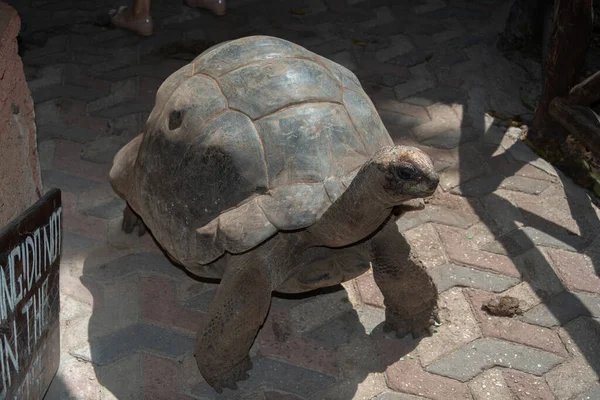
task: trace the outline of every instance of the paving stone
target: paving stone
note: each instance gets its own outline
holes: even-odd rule
[[[598,374],[597,372],[600,367],[597,355],[600,350],[600,330],[598,320],[585,317],[580,317],[570,322],[559,330],[565,344],[574,357],[560,365],[545,375],[546,380],[553,393],[560,399],[570,399],[598,381]]]
[[[102,164],[92,163],[81,159],[80,155],[82,151],[83,145],[79,143],[61,140],[57,140],[56,145],[54,161],[53,165],[54,169],[85,178],[90,178],[105,183],[109,175],[110,165],[106,164]]]
[[[498,190],[481,198],[481,202],[485,207],[489,221],[492,226],[492,231],[494,231],[497,236],[502,236],[523,227],[524,218],[519,207],[509,199],[505,198],[502,194],[504,191]]]
[[[128,355],[106,366],[96,366],[96,374],[99,384],[100,399],[112,400],[134,398],[139,395],[143,386],[142,365],[142,354],[128,354]]]
[[[546,382],[543,378],[513,370],[502,370],[502,375],[513,397],[517,400],[554,400],[555,397],[548,386]]]
[[[392,87],[405,82],[412,78],[411,74],[406,66],[392,65],[378,61],[375,57],[364,55],[359,58],[359,65],[360,69],[356,71],[357,76],[362,83],[372,82],[387,87],[391,93],[391,98],[395,99],[395,95]]]
[[[210,304],[214,298],[216,294],[216,287],[215,289],[202,291],[200,294],[188,300],[183,303],[184,307],[196,311],[207,313],[209,309]]]
[[[393,390],[408,394],[420,396],[436,400],[457,399],[469,399],[469,391],[465,384],[439,375],[431,374],[423,370],[417,358],[412,359],[408,358],[403,361],[399,361],[389,367],[386,372],[388,386]]]
[[[539,194],[545,190],[550,186],[550,183],[543,181],[517,176],[512,176],[503,180],[499,188],[502,189],[517,191],[530,194]]]
[[[515,277],[520,277],[520,272],[510,258],[501,255],[480,251],[475,244],[470,241],[463,230],[441,225],[436,225],[436,229],[439,233],[447,255],[450,261],[455,263],[473,266],[481,269],[494,271],[504,275]]]
[[[538,156],[524,143],[520,141],[516,141],[512,146],[505,148],[508,152],[515,160],[530,164],[530,165],[539,169],[545,172],[550,175],[554,176],[558,176],[556,170],[546,161],[542,159]]]
[[[114,119],[127,116],[131,114],[150,112],[153,106],[149,101],[140,101],[140,99],[126,102],[122,102],[119,104],[113,105],[109,107],[101,109],[92,113],[94,115],[107,118]]]
[[[534,289],[532,288],[530,284],[526,282],[523,282],[519,284],[502,293],[503,296],[508,296],[513,297],[518,299],[520,308],[523,312],[527,311],[537,305],[541,303],[542,299],[536,294]]]
[[[430,337],[426,337],[421,340],[418,350],[420,360],[424,367],[443,356],[449,354],[481,336],[477,322],[471,311],[469,303],[465,298],[461,289],[456,288],[447,291],[441,294],[438,300],[439,316],[441,325],[436,328],[436,332]]]
[[[125,276],[142,272],[149,273],[155,273],[175,278],[184,278],[189,279],[186,273],[171,263],[162,255],[154,254],[146,252],[135,254],[130,254],[111,261],[89,270],[87,274],[89,278],[102,281],[110,281],[118,279],[123,279]]]
[[[161,399],[176,398],[178,395],[178,378],[179,362],[150,354],[143,354],[141,361],[142,363],[142,372],[144,384],[144,397],[150,399]]]
[[[376,18],[363,22],[360,25],[362,29],[369,29],[386,24],[394,22],[393,15],[389,7],[385,6],[381,6],[374,10],[376,14]]]
[[[440,45],[451,40],[452,39],[454,39],[462,37],[463,33],[464,32],[453,30],[444,30],[433,35],[432,38],[435,43],[439,45]]]
[[[104,96],[108,95],[108,89],[100,90],[71,85],[63,85],[59,84],[59,85],[45,87],[32,93],[33,100],[37,103],[40,103],[51,99],[62,98],[72,98],[85,101],[91,101]]]
[[[36,70],[34,78],[32,80],[28,75],[27,80],[27,84],[29,88],[32,92],[35,91],[40,90],[46,87],[56,85],[61,83],[63,78],[63,74],[66,67],[64,64],[58,64],[52,65],[45,66]]]
[[[332,293],[316,295],[312,298],[290,308],[290,315],[295,332],[301,335],[344,313],[352,310],[352,305],[348,300],[347,293],[343,289]]]
[[[500,237],[496,240],[482,245],[481,249],[490,252],[512,256],[517,256],[537,246],[555,248],[570,251],[576,251],[582,247],[582,237],[566,234],[550,234],[530,226],[526,226],[515,230],[514,230]]]
[[[455,286],[462,287],[468,287],[485,290],[491,292],[502,292],[517,284],[520,280],[517,278],[493,273],[453,264],[445,264],[433,268],[429,268],[428,272],[436,284],[439,294]]]
[[[600,369],[600,361],[596,356],[600,351],[600,320],[585,316],[576,318],[559,329],[560,335],[569,352],[576,358],[585,358],[590,366],[597,371]]]
[[[484,372],[472,380],[468,385],[471,390],[474,400],[503,400],[511,398],[511,394],[500,370],[496,369],[492,369]]]
[[[54,188],[59,188],[64,191],[75,193],[90,190],[94,188],[98,185],[98,182],[92,180],[79,177],[54,170],[44,170],[42,173],[42,180],[45,189]]]
[[[329,58],[330,59],[335,62],[338,63],[347,68],[351,71],[357,71],[358,67],[356,63],[353,59],[352,55],[349,51],[345,50],[331,55]]]
[[[333,376],[339,376],[339,365],[337,357],[332,348],[324,346],[323,344],[309,339],[301,338],[294,335],[288,315],[280,310],[271,310],[263,328],[259,333],[258,339],[259,347],[259,354],[268,357],[285,361],[291,364],[296,365]]]
[[[411,251],[415,252],[419,260],[428,268],[444,264],[447,262],[439,237],[432,224],[425,224],[407,231],[403,234],[405,238],[411,246]]]
[[[366,304],[371,305],[375,307],[384,308],[384,302],[383,295],[374,280],[373,271],[369,270],[354,280],[357,289],[363,302]]]
[[[408,68],[413,78],[407,82],[399,85],[394,88],[395,93],[398,100],[401,100],[412,95],[434,87],[433,77],[429,71],[425,62]]]
[[[515,169],[517,170],[513,173],[518,176],[522,176],[534,179],[545,180],[550,182],[555,183],[559,181],[557,175],[548,173],[543,170],[536,167],[528,164],[518,163]]]
[[[125,207],[125,201],[119,198],[114,198],[114,199],[104,202],[89,209],[85,211],[86,214],[100,218],[107,219],[112,219],[117,218],[121,216]]]
[[[61,361],[58,371],[43,399],[50,400],[81,400],[85,399],[94,400],[100,400],[100,394],[97,388],[97,380],[93,365],[90,363],[78,360],[74,358],[61,355]]]
[[[194,339],[190,336],[184,335],[172,330],[146,324],[137,323],[106,336],[91,339],[92,354],[79,353],[78,351],[74,351],[74,356],[92,362],[96,365],[103,366],[142,350],[149,351],[174,359],[180,357],[188,351],[194,346]]]
[[[581,254],[555,249],[547,249],[546,252],[565,285],[567,289],[577,291],[585,291],[600,294],[600,278],[596,273],[592,260],[587,256]]]
[[[483,136],[483,141],[485,144],[500,145],[505,135],[505,128],[494,125],[488,127],[486,126]],[[486,113],[485,118],[488,117]]]
[[[452,378],[464,382],[468,381],[488,369],[497,366],[510,368],[538,375],[545,373],[564,360],[563,358],[551,353],[508,342],[485,338],[476,340],[464,346],[454,353],[442,358],[427,367],[427,371]]]
[[[94,239],[71,232],[67,231],[63,231],[61,256],[63,260],[74,256],[79,253],[83,250],[94,246],[100,243],[99,241]]]
[[[520,273],[523,281],[526,281],[540,298],[545,299],[558,293],[565,289],[563,286],[553,267],[552,263],[544,253],[538,248],[533,248],[518,256],[513,258],[513,261]]]
[[[243,381],[238,383],[239,390],[249,392],[255,388],[261,387],[265,390],[269,389],[278,390],[295,394],[301,396],[307,397],[333,384],[336,380],[332,377],[292,365],[267,358],[261,357],[253,360],[253,369],[249,372],[250,377],[247,381]],[[211,399],[229,399],[238,394],[238,392],[233,392],[229,389],[225,389],[222,394],[216,394],[212,388],[203,382],[196,385],[192,390],[191,394],[200,397],[205,397]]]
[[[86,144],[82,149],[81,158],[84,160],[96,163],[105,164],[111,164],[116,154],[130,139],[124,135],[118,136],[106,136],[100,137]]]
[[[474,313],[481,327],[481,331],[485,337],[490,337],[518,343],[550,352],[558,355],[562,357],[567,357],[568,355],[557,333],[553,330],[529,324],[510,318],[492,316],[486,313],[481,307],[495,296],[494,294],[476,290],[469,290],[467,293],[473,307]]]
[[[394,87],[395,92],[398,100],[402,100],[407,98],[418,93],[425,91],[434,87],[434,82],[430,80],[418,79],[413,80],[409,80],[408,82],[402,83]]]
[[[40,169],[43,170],[51,169],[54,158],[54,155],[56,144],[54,140],[44,140],[46,141],[38,142],[38,147],[37,147],[39,158]]]
[[[77,127],[72,127],[57,123],[52,123],[38,127],[38,141],[43,142],[49,139],[59,139],[82,143],[86,143],[92,141],[101,136],[106,134],[107,132]]]
[[[492,174],[478,177],[458,186],[454,187],[450,192],[453,194],[469,197],[474,197],[478,198],[493,192],[499,188],[503,180],[502,176],[498,174]]]
[[[428,0],[423,4],[419,5],[412,8],[412,12],[418,15],[420,14],[431,13],[431,12],[445,8],[447,5],[445,1],[441,0]]]
[[[368,373],[370,374],[355,376],[348,376],[344,381],[340,382],[323,392],[319,392],[311,397],[311,400],[318,400],[322,399],[333,400],[345,400],[350,398],[355,399],[372,399],[381,392],[382,388],[386,387],[385,379],[382,373]]]
[[[361,323],[364,328],[366,334],[370,334],[381,326],[385,320],[385,312],[383,309],[374,307],[367,306],[363,306],[356,309],[359,319]]]
[[[600,382],[594,384],[588,389],[584,392],[580,394],[575,398],[578,400],[591,400],[600,398]]]
[[[402,393],[394,392],[386,392],[378,395],[374,400],[425,400],[426,398],[420,396],[416,396]]]
[[[398,34],[400,35],[394,35],[389,38],[390,42],[390,47],[376,51],[376,56],[377,60],[381,62],[385,62],[391,59],[407,53],[411,51],[414,47],[406,35]]]
[[[395,143],[396,141],[409,137],[409,130],[414,127],[418,126],[427,122],[427,121],[404,114],[381,110],[379,114],[385,126]]]
[[[140,277],[140,290],[141,316],[145,322],[169,328],[177,329],[187,334],[194,334],[205,322],[207,317],[206,314],[193,311],[185,308],[179,305],[176,300],[175,282],[168,278],[155,275],[147,277]]]
[[[439,202],[434,199],[429,201],[424,210],[412,211],[401,216],[397,221],[399,231],[403,233],[418,226],[428,223],[432,223],[450,226],[465,229],[476,223],[479,219],[476,210],[473,209],[468,202],[459,200],[453,201],[451,205],[447,201]],[[459,199],[458,196],[451,196]]]
[[[93,113],[106,108],[112,107],[116,105],[136,98],[137,94],[137,83],[135,79],[126,79],[113,83],[110,88],[110,93],[106,96],[88,103],[86,108],[88,113]]]
[[[398,113],[410,116],[417,119],[422,120],[425,122],[430,120],[429,114],[425,108],[420,106],[401,102],[395,99],[386,98],[384,99],[378,99],[374,100],[376,107],[380,112],[383,111]]]
[[[349,311],[334,319],[327,322],[321,326],[314,329],[304,335],[305,338],[322,343],[328,347],[336,347],[347,342],[358,330],[362,331],[363,328],[355,311]]]
[[[547,327],[551,327],[564,324],[581,315],[586,316],[591,316],[596,318],[600,318],[600,297],[590,294],[581,292],[577,293],[573,292],[564,291],[552,297],[547,301],[534,307],[524,314],[522,318],[525,322]]]
[[[429,113],[432,118],[440,114],[443,116],[450,107],[460,105],[466,101],[466,95],[462,90],[451,87],[437,86],[437,87],[430,89],[405,99],[404,102],[428,108]],[[450,110],[456,114],[454,109]],[[462,115],[457,115],[458,117],[462,117]]]
[[[440,186],[446,191],[463,184],[473,179],[483,175],[489,174],[492,172],[487,163],[486,157],[482,154],[481,147],[471,143],[467,143],[460,146],[459,163],[456,167],[448,169],[441,174],[440,179]]]
[[[412,129],[411,132],[417,141],[426,143],[433,147],[452,148],[457,147],[462,140],[463,132],[462,120],[457,116],[452,107],[444,105],[436,105],[428,107],[428,112],[432,119],[431,121],[420,125]],[[442,145],[439,137],[441,137],[450,145],[446,146]],[[453,140],[447,139],[451,137]],[[435,138],[436,142],[432,142]]]

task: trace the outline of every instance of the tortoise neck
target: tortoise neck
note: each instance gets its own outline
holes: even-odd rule
[[[347,189],[323,215],[316,224],[306,230],[317,244],[330,247],[342,247],[360,241],[372,233],[389,217],[395,204],[391,202],[382,187],[381,182],[380,171],[377,171],[377,166],[372,163],[367,163],[360,170]]]

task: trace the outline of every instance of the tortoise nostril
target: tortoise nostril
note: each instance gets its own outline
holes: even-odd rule
[[[168,121],[168,125],[170,130],[178,129],[181,125],[183,120],[183,112],[178,110],[175,110],[170,113]]]

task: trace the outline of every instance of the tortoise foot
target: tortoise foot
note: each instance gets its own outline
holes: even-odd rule
[[[249,356],[246,356],[242,361],[226,371],[216,371],[212,369],[205,372],[205,368],[200,367],[202,374],[206,381],[217,393],[221,394],[224,388],[228,388],[234,390],[238,390],[237,382],[246,380],[250,377],[247,372],[252,368],[252,363]]]
[[[146,231],[146,227],[142,220],[133,212],[133,211],[128,204],[123,212],[123,216],[122,229],[126,234],[131,234],[137,226],[138,232],[138,236],[143,236]]]
[[[417,339],[423,336],[432,336],[434,331],[434,327],[438,319],[437,309],[432,310],[430,313],[424,312],[413,317],[409,317],[403,316],[389,312],[386,308],[386,319],[383,328],[383,332],[395,332],[396,338],[402,338],[408,334],[412,334],[413,339]]]

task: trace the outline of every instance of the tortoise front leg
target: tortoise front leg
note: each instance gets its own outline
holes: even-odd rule
[[[259,329],[266,317],[270,304],[273,285],[266,271],[267,265],[261,265],[258,257],[252,252],[244,254],[231,256],[224,276],[209,308],[208,323],[198,331],[194,353],[199,370],[207,383],[220,393],[224,387],[236,389],[236,382],[248,378],[247,372],[252,366],[248,353]]]
[[[426,332],[431,334],[437,315],[437,289],[422,263],[411,254],[410,246],[399,232],[394,220],[390,218],[383,227],[369,242],[375,281],[384,296],[384,302],[386,309],[386,319],[383,331],[395,331],[398,338],[402,337],[408,333],[412,333],[415,338]]]

